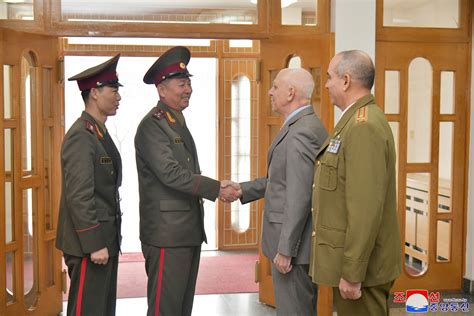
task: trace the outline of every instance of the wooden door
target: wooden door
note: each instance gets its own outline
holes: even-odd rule
[[[397,149],[398,187],[398,208],[404,258],[404,269],[393,290],[402,290],[418,288],[437,290],[460,289],[462,280],[464,253],[464,227],[467,174],[468,123],[469,87],[468,69],[470,53],[468,43],[428,43],[378,42],[376,54],[376,93],[377,103],[384,106],[384,110],[394,133]]]
[[[276,36],[270,39],[261,41],[261,63],[260,106],[259,110],[260,124],[260,142],[259,151],[264,158],[273,139],[278,132],[283,121],[276,113],[272,111],[268,92],[277,73],[282,69],[293,65],[292,57],[297,58],[297,64],[311,72],[315,81],[315,86],[312,101],[315,112],[321,119],[326,127],[332,126],[332,106],[329,106],[329,101],[327,93],[324,88],[327,67],[332,56],[332,35],[324,34],[325,35],[297,36]],[[259,261],[257,265],[256,273],[259,284],[259,298],[261,302],[274,306],[274,300],[271,273],[271,262],[263,255],[260,246],[259,253]],[[327,288],[321,288],[318,303],[318,315],[332,315],[332,298]],[[261,159],[259,163],[259,176],[265,176],[267,171],[267,159]],[[263,203],[259,203],[259,210],[260,226],[263,213]]]
[[[60,185],[59,166],[59,141],[61,133],[60,91],[58,64],[58,43],[57,38],[0,29],[2,74],[0,117],[0,217],[5,220],[0,221],[0,284],[5,290],[0,291],[0,315],[57,315],[62,309],[61,256],[55,247],[56,224]]]

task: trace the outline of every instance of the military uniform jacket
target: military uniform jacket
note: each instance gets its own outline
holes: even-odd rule
[[[140,205],[140,238],[143,243],[158,247],[181,247],[201,245],[206,239],[204,228],[204,211],[201,197],[214,201],[218,196],[220,188],[220,182],[201,175],[196,148],[192,137],[186,126],[182,126],[166,105],[160,101],[143,119],[138,127],[135,138],[136,159],[139,183]]]
[[[119,203],[118,189],[121,183],[121,159],[118,151],[109,135],[104,132],[89,113],[83,112],[81,116],[71,127],[65,136],[61,149],[62,187],[56,245],[60,249],[67,254],[82,257],[107,246],[110,257],[119,253],[121,215]]]
[[[309,272],[315,283],[337,287],[341,277],[350,282],[362,282],[362,286],[374,286],[387,283],[395,279],[401,272],[401,247],[396,206],[396,175],[395,166],[396,156],[392,132],[383,113],[375,103],[372,95],[367,95],[352,105],[342,117],[318,153],[314,181],[313,202],[313,223],[316,234],[312,241],[312,260]]]
[[[265,197],[262,236],[262,251],[271,261],[278,252],[285,255],[293,257],[292,264],[309,264],[311,233],[312,229],[311,222],[311,188],[313,177],[314,163],[317,152],[327,136],[326,130],[314,113],[311,106],[298,113],[285,124],[275,138],[268,152],[268,172],[266,177],[262,177],[250,182],[245,182],[241,184],[243,195],[241,199],[243,204],[260,198]]]

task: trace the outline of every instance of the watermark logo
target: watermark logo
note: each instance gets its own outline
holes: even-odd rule
[[[409,313],[422,313],[437,312],[466,313],[470,311],[469,301],[465,298],[441,298],[440,292],[428,292],[428,290],[420,289],[412,289],[402,292],[395,292],[393,300],[394,303],[404,303],[406,312]]]

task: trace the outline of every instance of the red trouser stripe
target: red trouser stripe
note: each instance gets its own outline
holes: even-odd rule
[[[82,259],[81,266],[80,277],[78,293],[76,309],[76,316],[80,316],[81,314],[82,300],[85,276],[87,264],[87,257],[83,257]]]
[[[157,287],[155,305],[155,311],[154,316],[159,316],[159,311],[161,294],[162,282],[163,275],[164,255],[164,248],[161,248],[160,251],[159,270],[158,272]]]

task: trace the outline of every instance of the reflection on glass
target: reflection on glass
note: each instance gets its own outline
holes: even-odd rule
[[[52,72],[50,68],[43,68],[43,86],[42,84],[43,89],[42,93],[43,103],[43,118],[48,118],[52,116],[51,101],[51,93],[52,89],[51,82],[51,78]]]
[[[400,96],[399,75],[399,71],[385,71],[385,114],[399,114],[400,102]]]
[[[23,175],[27,175],[31,174],[32,168],[32,154],[33,156],[32,139],[33,122],[32,110],[35,106],[35,94],[34,94],[36,82],[34,68],[34,58],[32,54],[28,53],[21,57],[21,76],[23,84],[21,91],[21,124],[23,137],[21,139],[22,147],[22,159],[21,159]]]
[[[15,301],[15,297],[16,295],[14,285],[14,274],[15,276],[14,269],[15,265],[14,264],[14,252],[9,252],[5,254],[6,266],[6,293],[7,303],[10,303]]]
[[[35,1],[29,0],[4,0],[0,2],[0,20],[21,20],[25,21],[30,20],[34,20],[34,9],[33,2]]]
[[[186,1],[166,0],[141,2],[132,2],[128,0],[101,1],[89,0],[77,1],[75,0],[61,0],[61,13],[63,21],[82,21],[101,22],[105,23],[110,22],[133,23],[165,23],[224,24],[258,24],[257,4],[247,1],[229,2],[225,1]]]
[[[438,183],[438,212],[443,213],[451,212],[452,182],[453,151],[453,143],[454,137],[453,133],[454,129],[453,122],[440,122],[439,147],[439,157],[438,170],[439,174]]]
[[[317,0],[281,0],[281,25],[296,25],[313,26],[317,25]]]
[[[290,58],[288,62],[288,68],[301,68],[301,58],[299,56],[295,55]]]
[[[454,114],[454,71],[441,71],[441,75],[440,98],[440,114]]]
[[[429,204],[430,186],[429,188],[430,176],[428,173],[408,173],[406,181],[406,191],[405,236],[405,269],[407,273],[413,276],[417,276],[425,273],[428,268],[429,230]]]
[[[4,104],[4,118],[7,119],[12,117],[12,113],[11,94],[11,66],[9,65],[3,65],[3,82]]]
[[[424,1],[402,0],[383,0],[383,26],[402,27],[419,27],[442,28],[459,28],[459,0],[439,1]]]
[[[23,270],[24,300],[25,306],[29,308],[33,307],[36,301],[37,296],[36,285],[36,271],[35,267],[36,263],[36,232],[33,225],[33,218],[34,214],[33,205],[37,203],[33,203],[33,189],[27,189],[22,192],[23,212],[23,255]]]
[[[6,243],[13,241],[14,237],[14,223],[12,214],[14,202],[13,181],[13,176],[12,172],[13,168],[13,143],[14,145],[12,130],[10,129],[4,129],[4,161],[5,183],[4,181],[5,189],[5,200],[4,204],[5,208],[5,225]]]
[[[53,167],[52,154],[53,132],[52,134],[53,128],[46,126],[44,129],[44,139],[43,143],[44,149],[43,151],[44,159],[43,163],[44,167],[44,198],[45,226],[46,230],[52,230],[53,226],[52,195]]]
[[[437,220],[437,231],[436,258],[437,262],[446,262],[450,261],[451,257],[451,220]]]
[[[232,81],[232,96],[231,111],[232,115],[231,132],[231,179],[238,182],[246,181],[250,181],[250,164],[251,128],[250,113],[251,109],[250,94],[250,82],[248,78],[244,76],[240,76]],[[232,202],[231,221],[233,229],[238,232],[244,232],[249,228],[250,222],[250,204],[241,205],[238,201],[233,203]]]
[[[409,67],[408,88],[408,120],[407,143],[407,163],[425,163],[430,162],[431,148],[431,140],[432,128],[431,124],[432,110],[432,85],[433,71],[430,62],[423,58],[419,57],[412,60]]]

